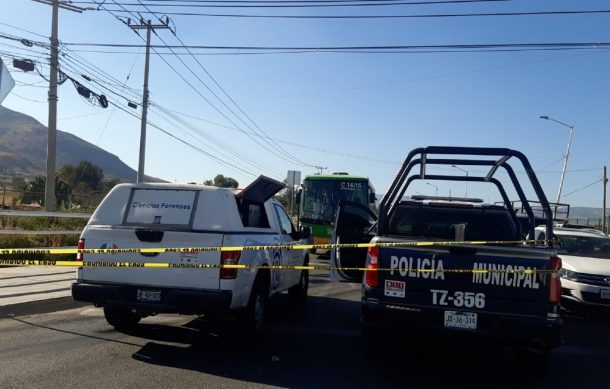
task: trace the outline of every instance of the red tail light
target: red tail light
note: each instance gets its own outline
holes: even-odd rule
[[[228,265],[235,265],[239,264],[240,257],[241,255],[241,251],[221,251],[221,266]],[[237,277],[237,273],[238,269],[236,268],[229,268],[221,267],[220,272],[220,279],[234,279]]]
[[[558,273],[562,266],[562,262],[561,258],[555,256],[551,258],[551,276],[550,281],[549,302],[557,305],[560,301],[561,293],[561,282],[560,277]]]
[[[83,239],[79,239],[77,247],[78,250],[81,250],[85,248],[85,240]],[[76,261],[81,262],[83,262],[84,258],[84,254],[81,252],[77,252],[76,259]]]
[[[379,266],[378,258],[379,254],[379,247],[371,247],[368,249],[369,261],[368,265],[365,271],[365,284],[366,286],[375,288],[378,287],[379,281],[379,270],[378,272]]]

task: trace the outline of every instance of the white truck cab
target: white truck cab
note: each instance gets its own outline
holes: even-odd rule
[[[270,296],[286,290],[296,300],[304,301],[308,287],[308,270],[261,269],[265,266],[300,266],[308,263],[307,251],[278,248],[273,250],[202,251],[150,253],[142,252],[79,254],[84,266],[78,269],[77,280],[71,288],[74,300],[90,302],[103,308],[107,322],[119,329],[135,326],[141,318],[159,313],[197,314],[201,315],[230,314],[239,316],[238,323],[249,330],[258,331],[263,321],[266,301]],[[242,191],[198,185],[144,183],[116,185],[99,205],[80,236],[79,249],[184,248],[292,245],[302,243],[301,239],[309,239],[309,230],[296,231],[285,209],[271,197],[285,186],[280,182],[261,176]],[[170,266],[164,268],[138,267],[139,263],[164,263]],[[227,269],[219,266],[229,264],[250,265],[244,269]],[[133,266],[121,267],[120,262],[128,262]],[[214,265],[208,269],[200,265]]]

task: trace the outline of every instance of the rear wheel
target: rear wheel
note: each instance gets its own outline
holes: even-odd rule
[[[114,327],[118,329],[129,329],[134,327],[138,324],[142,317],[138,314],[129,309],[125,308],[104,307],[104,315],[107,322]]]
[[[365,354],[369,357],[373,357],[379,354],[382,349],[383,345],[383,338],[380,333],[378,329],[370,326],[363,326],[363,342],[364,350]]]
[[[250,295],[249,301],[244,313],[239,318],[238,326],[245,336],[255,336],[260,333],[266,316],[266,308],[268,296],[268,279],[266,283],[266,277],[257,276]]]
[[[301,303],[305,301],[307,296],[309,283],[309,270],[304,270],[301,271],[299,282],[297,285],[295,285],[288,290],[288,294],[291,300],[295,302]],[[310,263],[307,256],[304,261],[304,266],[306,266]]]

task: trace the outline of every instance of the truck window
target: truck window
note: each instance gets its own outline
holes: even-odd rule
[[[292,222],[284,209],[280,206],[276,204],[275,207],[283,234],[291,234],[294,232],[294,228],[292,224]]]
[[[156,227],[180,227],[185,228],[191,225],[196,201],[200,192],[196,190],[145,188],[136,188],[131,190],[128,204],[123,219],[123,225],[153,225]]]
[[[492,210],[481,208],[475,208],[421,207],[410,205],[400,205],[391,217],[389,227],[390,234],[438,239],[450,241],[454,240],[483,241],[519,240],[514,224],[507,213],[502,210]]]

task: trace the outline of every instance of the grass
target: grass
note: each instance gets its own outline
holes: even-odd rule
[[[7,230],[24,230],[31,231],[31,233],[14,235],[0,235],[0,249],[13,248],[32,248],[55,247],[76,246],[80,235],[72,234],[44,235],[38,234],[35,231],[60,230],[78,231],[84,228],[88,220],[84,218],[73,218],[26,216],[0,216],[0,229]],[[44,254],[29,254],[26,259],[21,255],[0,255],[0,259],[52,260],[73,260],[75,256],[72,254],[58,255]]]

